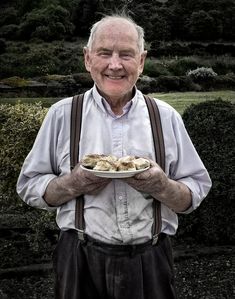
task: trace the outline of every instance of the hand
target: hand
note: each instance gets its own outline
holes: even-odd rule
[[[87,171],[82,169],[78,163],[73,170],[72,169],[71,175],[73,182],[73,187],[74,191],[78,194],[77,196],[82,194],[95,195],[99,193],[102,189],[106,187],[106,185],[110,183],[111,179],[103,178],[96,176],[90,172]]]
[[[149,169],[138,174],[133,177],[124,179],[123,180],[132,187],[138,191],[152,195],[156,196],[158,193],[159,195],[163,192],[164,192],[168,184],[168,179],[166,175],[158,164],[151,160],[150,161],[150,167]]]

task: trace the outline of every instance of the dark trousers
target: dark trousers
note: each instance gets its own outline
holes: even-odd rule
[[[79,240],[75,231],[70,230],[65,232],[62,232],[57,246],[55,250],[53,259],[56,278],[55,279],[55,298],[58,299],[175,299],[174,277],[173,268],[172,251],[170,241],[166,235],[162,234],[157,245],[152,246],[151,242],[135,246],[129,245],[109,245],[97,242],[90,239],[85,242]]]

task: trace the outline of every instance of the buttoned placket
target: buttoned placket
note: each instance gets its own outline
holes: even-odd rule
[[[126,184],[122,180],[118,179],[113,179],[114,189],[114,197],[116,209],[117,224],[119,229],[119,231],[122,237],[123,242],[129,242],[133,239],[133,235],[131,231],[130,221],[128,214],[128,201],[126,189]],[[117,157],[121,157],[125,154],[124,151],[125,146],[124,141],[125,136],[124,135],[125,130],[126,122],[128,118],[128,112],[133,102],[126,103],[128,104],[123,108],[123,115],[115,115],[106,101],[103,99],[102,101],[104,110],[106,111],[106,117],[111,118],[112,128],[112,154]]]
[[[126,192],[126,186],[123,181],[119,179],[115,179],[114,181],[115,203],[116,205],[117,221],[120,233],[121,233],[123,241],[126,242],[132,240],[132,236],[129,218],[128,215],[128,200]],[[126,119],[126,114],[121,117],[117,117],[117,116],[113,118],[112,127],[112,144],[113,154],[118,157],[123,157],[124,135]]]

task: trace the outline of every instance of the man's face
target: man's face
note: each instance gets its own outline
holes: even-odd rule
[[[120,20],[113,20],[111,21],[107,21],[100,26],[97,31],[91,49],[85,49],[84,51],[86,68],[90,73],[102,96],[109,100],[121,98],[131,99],[133,87],[143,70],[146,52],[140,53],[138,46],[138,35],[133,25],[126,21]]]

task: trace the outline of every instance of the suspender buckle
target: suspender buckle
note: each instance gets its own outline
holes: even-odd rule
[[[79,230],[77,230],[78,238],[79,240],[84,242],[85,240],[85,235],[84,230],[77,229]]]
[[[152,241],[152,245],[156,245],[158,241],[159,234],[154,234],[156,235],[153,235]]]

